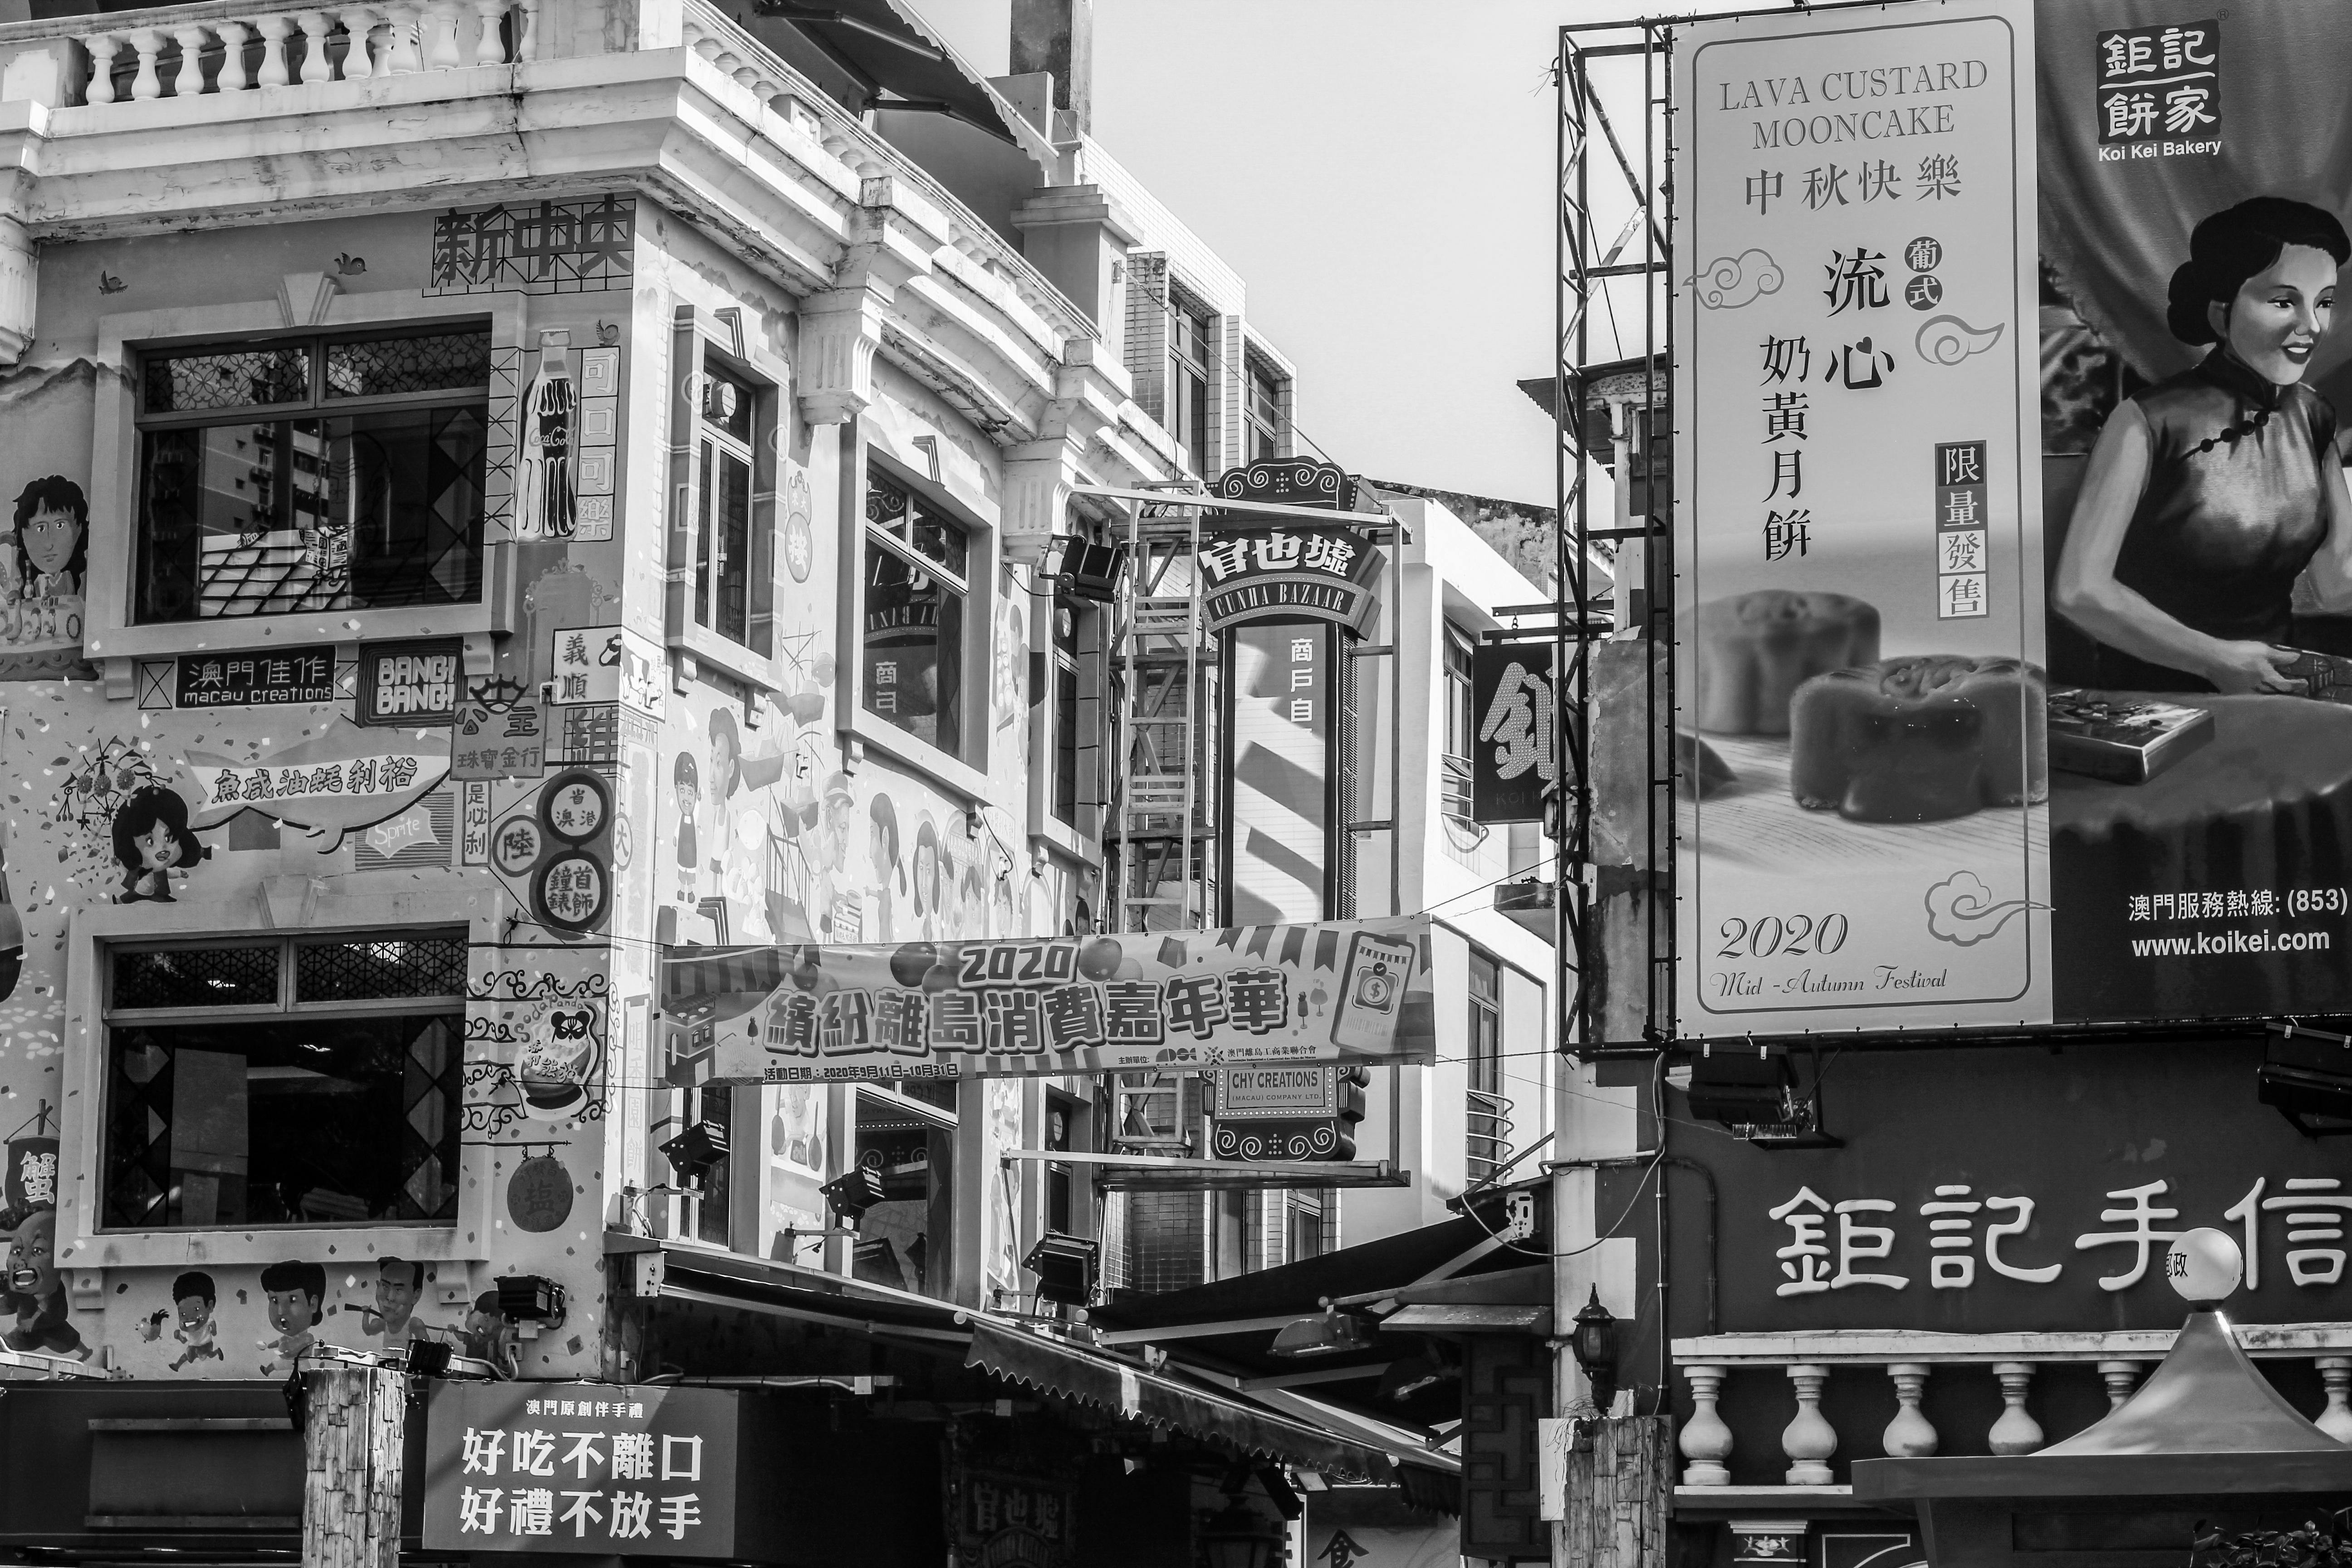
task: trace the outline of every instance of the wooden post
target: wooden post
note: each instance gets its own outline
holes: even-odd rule
[[[1565,1518],[1559,1529],[1559,1568],[1663,1568],[1666,1561],[1668,1506],[1673,1484],[1671,1420],[1660,1415],[1581,1422],[1568,1463]]]
[[[301,1560],[304,1568],[398,1568],[407,1378],[392,1368],[346,1363],[328,1365],[303,1373],[307,1401],[304,1437],[306,1462]]]

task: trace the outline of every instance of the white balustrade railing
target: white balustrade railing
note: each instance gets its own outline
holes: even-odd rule
[[[1785,1379],[1794,1409],[1780,1438],[1786,1486],[1818,1487],[1832,1484],[1831,1459],[1843,1448],[1866,1456],[1926,1457],[1937,1453],[1942,1438],[1920,1406],[1932,1376],[1989,1376],[1998,1384],[2003,1409],[1986,1433],[1985,1447],[1997,1455],[2026,1454],[2045,1447],[2046,1437],[2029,1404],[2038,1367],[2061,1363],[2095,1364],[2112,1408],[2121,1405],[2170,1347],[2168,1331],[2074,1334],[1917,1335],[1839,1333],[1722,1336],[1675,1342],[1675,1353],[1692,1398],[1693,1413],[1678,1432],[1685,1489],[1728,1488],[1736,1436],[1718,1410],[1727,1380],[1736,1375]],[[2309,1358],[2319,1375],[2327,1403],[2315,1422],[2337,1441],[2352,1445],[2352,1324],[2240,1329],[2242,1348],[2258,1359]],[[1824,1387],[1832,1377],[1885,1376],[1892,1383],[1897,1410],[1874,1444],[1854,1448],[1821,1409]]]
[[[264,9],[212,5],[104,16],[105,29],[78,35],[89,64],[83,100],[91,105],[378,79],[530,60],[535,56],[537,0],[387,0],[375,5]],[[128,68],[127,89],[117,81]]]

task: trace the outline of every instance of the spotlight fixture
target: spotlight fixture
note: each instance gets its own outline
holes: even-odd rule
[[[729,1132],[726,1126],[711,1120],[698,1121],[680,1133],[660,1145],[659,1150],[667,1159],[681,1181],[699,1190],[709,1171],[726,1160],[729,1153]]]
[[[500,1314],[509,1323],[560,1323],[566,1315],[567,1297],[562,1285],[537,1275],[499,1278],[495,1283]]]
[[[1049,1231],[1034,1245],[1022,1265],[1037,1275],[1036,1296],[1040,1301],[1051,1301],[1081,1307],[1091,1302],[1097,1275],[1099,1247],[1096,1240]]]
[[[884,1199],[882,1177],[877,1168],[860,1163],[835,1179],[822,1185],[819,1190],[835,1215],[853,1228],[860,1215]]]

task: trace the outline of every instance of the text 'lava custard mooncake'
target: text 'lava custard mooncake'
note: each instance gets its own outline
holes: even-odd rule
[[[1784,735],[1790,731],[1790,700],[1801,684],[1816,675],[1874,662],[1880,651],[1880,615],[1870,603],[1841,594],[1767,589],[1709,601],[1693,610],[1684,640],[1695,655],[1695,723],[1698,730],[1723,734]]]
[[[2047,799],[2046,680],[2041,669],[2012,658],[1927,655],[1905,657],[1815,677],[1800,688],[1791,704],[1791,791],[1801,805],[1865,822],[1919,823],[1963,816],[1989,805],[2013,805]]]

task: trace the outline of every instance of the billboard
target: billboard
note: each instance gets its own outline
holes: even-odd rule
[[[1433,1061],[1434,1030],[1427,916],[1332,923],[1270,924],[1228,930],[1038,940],[670,949],[661,962],[659,1005],[666,1081],[676,1086],[987,1076],[1050,1076],[1117,1070],[1351,1060],[1420,1066]]]
[[[1483,824],[1543,821],[1557,791],[1558,752],[1553,738],[1557,700],[1554,679],[1556,648],[1552,644],[1528,642],[1481,645],[1472,652],[1473,741],[1472,818]]]
[[[1229,706],[1225,733],[1231,826],[1226,879],[1230,919],[1244,924],[1319,920],[1325,913],[1331,869],[1331,784],[1337,728],[1333,711],[1342,656],[1334,633],[1321,622],[1256,622],[1231,628],[1224,635]]]
[[[2352,970],[2340,960],[2352,874],[2352,521],[2332,406],[2352,350],[2330,316],[2352,179],[2327,126],[2352,107],[2329,5],[2294,0],[2251,20],[2168,0],[1967,0],[1939,6],[1746,17],[1689,26],[1678,55],[1676,455],[1678,727],[1687,757],[1680,812],[1678,1031],[1686,1037],[2330,1013],[2352,1007]]]

